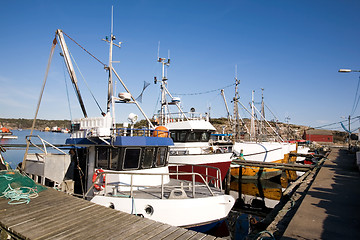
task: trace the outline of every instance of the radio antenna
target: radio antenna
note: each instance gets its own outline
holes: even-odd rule
[[[113,33],[113,7],[112,5],[111,14],[111,36]]]
[[[159,60],[159,56],[160,46],[160,41],[158,41],[158,47],[157,56],[157,60]]]

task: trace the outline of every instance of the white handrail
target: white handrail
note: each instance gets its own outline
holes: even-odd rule
[[[94,186],[100,178],[101,179],[102,175],[106,174],[123,175],[130,175],[131,179],[129,184],[122,184],[117,183],[117,186],[123,186],[130,187],[130,197],[134,196],[133,195],[133,189],[137,187],[145,187],[145,188],[149,187],[153,187],[155,186],[145,185],[134,185],[133,182],[133,177],[134,175],[161,176],[161,198],[165,197],[164,196],[164,186],[167,185],[163,183],[163,177],[166,176],[176,176],[180,175],[182,176],[191,175],[192,177],[192,186],[193,198],[195,197],[196,189],[196,187],[206,187],[210,194],[213,196],[215,195],[202,175],[198,173],[131,173],[127,172],[109,171],[104,171],[99,174],[84,196],[86,198],[90,192],[94,187]],[[195,178],[198,177],[202,180],[203,185],[195,184]],[[174,188],[178,187],[181,187],[181,185],[179,186],[170,186]],[[108,183],[105,182],[105,190]],[[109,184],[112,185],[114,184]]]
[[[46,154],[47,154],[47,151],[46,144],[53,148],[54,149],[66,155],[70,155],[69,154],[63,151],[57,147],[43,139],[38,135],[29,135],[25,137],[27,142],[38,149]],[[39,138],[43,146],[43,149],[31,141],[32,140],[30,139],[34,137]]]

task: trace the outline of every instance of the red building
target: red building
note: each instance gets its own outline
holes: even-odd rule
[[[333,135],[332,131],[328,130],[312,129],[308,129],[310,130],[305,130],[304,133],[303,138],[306,140],[318,142],[333,142]]]

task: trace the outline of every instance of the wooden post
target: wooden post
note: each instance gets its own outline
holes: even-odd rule
[[[231,174],[231,167],[230,167],[227,172],[226,179],[225,177],[226,181],[225,190],[225,194],[229,195],[230,194],[230,190]]]

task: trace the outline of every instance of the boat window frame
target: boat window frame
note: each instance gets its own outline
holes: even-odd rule
[[[169,147],[160,146],[156,149],[156,153],[154,161],[154,167],[163,167],[168,165],[168,161]],[[163,149],[165,154],[164,153],[162,160],[164,161],[161,161],[161,155],[162,157],[161,152]],[[158,157],[160,157],[160,164],[158,164]]]
[[[108,169],[113,170],[119,170],[120,163],[120,159],[119,159],[122,153],[122,149],[119,147],[113,147],[108,149],[110,150],[109,153],[109,158]],[[117,151],[117,157],[115,158],[113,158],[113,155],[114,151]],[[116,163],[116,166],[114,167],[112,167],[112,163]]]
[[[110,154],[109,154],[110,152],[108,147],[100,147],[100,146],[95,148],[95,167],[98,168],[105,169],[109,169],[109,164]],[[106,167],[105,165],[101,165],[100,167],[99,162],[99,155],[100,151],[98,150],[105,151],[106,153],[106,157],[104,163],[106,163]]]
[[[149,169],[153,168],[156,156],[156,147],[144,147],[142,152],[141,163],[141,169]],[[147,150],[152,150],[152,155],[150,161],[146,161],[150,164],[145,166],[144,167],[144,162],[145,164]]]
[[[122,162],[121,167],[122,167],[121,169],[126,171],[127,170],[136,170],[140,168],[141,161],[142,157],[142,147],[125,147],[122,154]],[[135,168],[125,168],[126,156],[127,150],[139,150],[138,158],[137,163],[137,167]]]

